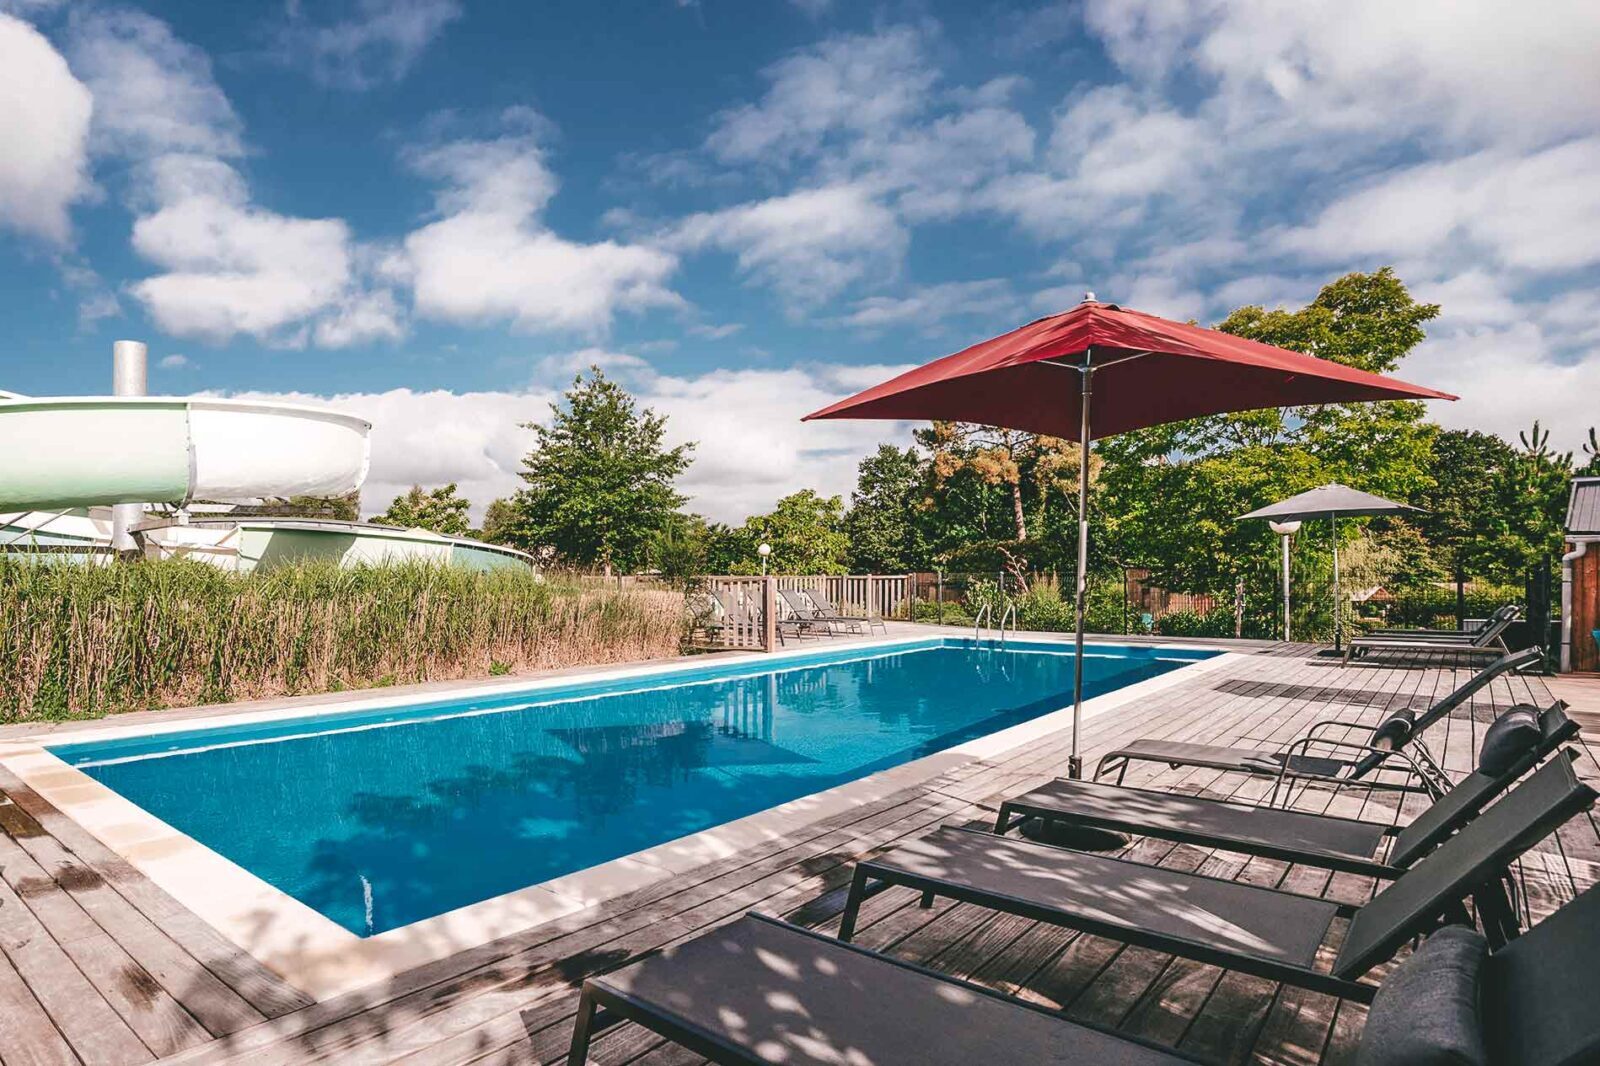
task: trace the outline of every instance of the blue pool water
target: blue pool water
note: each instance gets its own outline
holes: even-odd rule
[[[1073,657],[1062,645],[1012,643],[1006,651],[948,638],[883,649],[840,649],[774,665],[752,659],[682,672],[372,710],[52,747],[54,753],[170,824],[361,936],[381,932],[616,858],[890,767],[1070,705]],[[1085,660],[1086,695],[1101,694],[1208,656],[1206,651],[1097,647]]]

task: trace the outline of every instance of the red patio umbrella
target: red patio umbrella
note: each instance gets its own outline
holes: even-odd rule
[[[1088,533],[1087,506],[1090,449],[1094,438],[1209,414],[1311,404],[1421,398],[1456,399],[1452,395],[1292,351],[1100,302],[1089,293],[1080,305],[927,364],[806,416],[806,420],[828,418],[965,421],[1031,431],[1081,442],[1084,452],[1080,478],[1074,722],[1069,775],[1081,778],[1079,746]]]

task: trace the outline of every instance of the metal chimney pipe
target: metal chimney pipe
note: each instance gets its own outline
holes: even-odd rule
[[[121,397],[141,397],[147,395],[147,372],[148,352],[147,345],[139,341],[119,340],[113,344],[113,395]],[[143,518],[143,504],[139,502],[113,504],[111,548],[120,553],[136,551],[139,546],[131,530]]]

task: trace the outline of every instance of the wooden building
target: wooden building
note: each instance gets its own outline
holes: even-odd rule
[[[1561,668],[1563,672],[1600,672],[1600,653],[1595,634],[1600,628],[1600,477],[1579,477],[1573,479],[1566,523],[1567,552],[1563,557]]]

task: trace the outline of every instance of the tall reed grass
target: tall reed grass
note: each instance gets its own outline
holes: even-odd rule
[[[0,558],[0,721],[94,716],[126,710],[239,700],[676,655],[685,637],[683,596],[669,591],[593,589],[538,581],[529,571],[476,573],[457,567],[412,563],[345,569],[322,562],[284,566],[262,574],[234,575],[200,563],[169,560],[102,566],[56,565]]]

